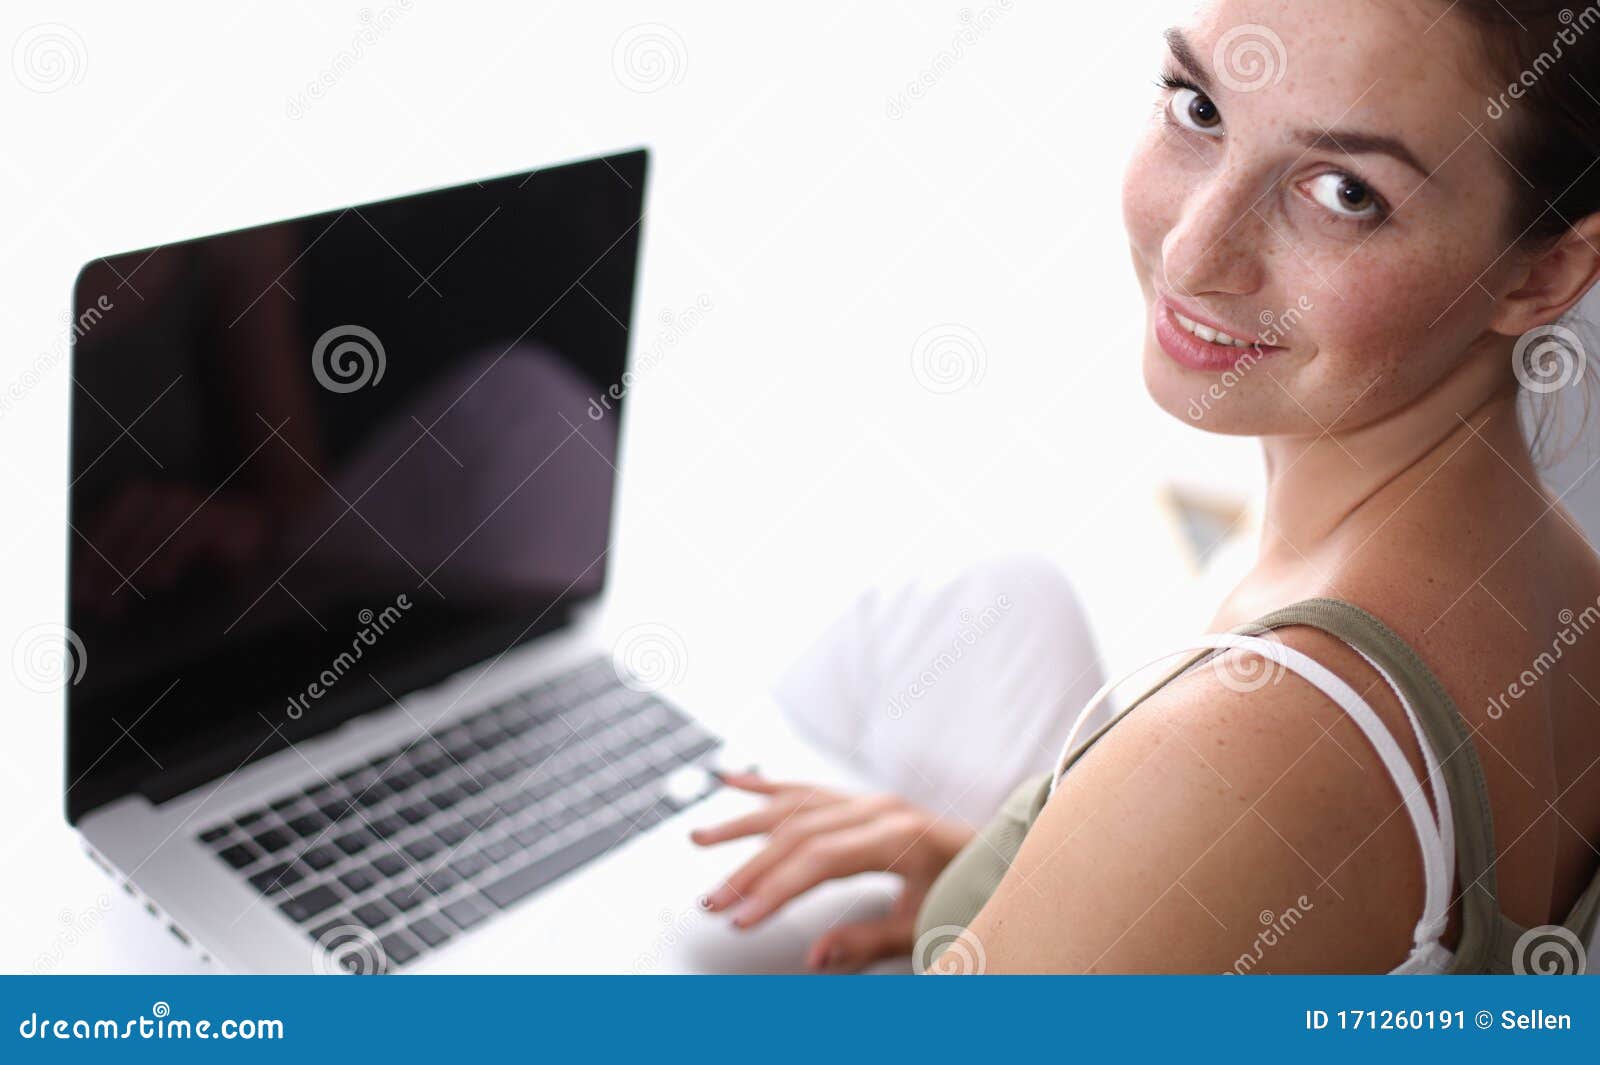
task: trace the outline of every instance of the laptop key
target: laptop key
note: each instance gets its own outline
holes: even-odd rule
[[[396,811],[404,820],[413,825],[420,823],[430,817],[434,812],[433,806],[425,802],[418,802],[400,808]]]
[[[265,894],[285,890],[302,880],[305,874],[298,866],[287,863],[280,863],[252,875],[249,879],[250,883],[259,891]]]
[[[491,911],[489,905],[481,902],[474,896],[466,896],[441,908],[442,912],[458,926],[464,930],[472,927],[486,919]]]
[[[369,809],[380,804],[393,793],[386,786],[382,781],[374,783],[354,796],[354,804],[362,809]]]
[[[392,877],[399,874],[408,867],[407,861],[400,855],[393,851],[387,851],[373,861],[373,866],[386,877]]]
[[[318,925],[310,930],[309,934],[312,939],[320,943],[324,938],[337,929],[348,927],[353,920],[347,915],[341,915]]]
[[[485,895],[499,907],[506,908],[549,883],[604,853],[619,841],[623,833],[617,825],[612,824],[578,839],[560,850],[497,880],[483,889]]]
[[[426,778],[435,777],[451,764],[449,758],[441,756],[424,760],[417,763],[414,768],[415,772]]]
[[[438,853],[441,847],[433,838],[424,837],[413,841],[403,848],[406,854],[416,861],[424,861]]]
[[[395,932],[381,939],[380,944],[385,957],[391,966],[403,965],[417,957],[421,953],[409,937],[400,932]]]
[[[412,934],[430,947],[437,947],[451,937],[451,933],[439,922],[435,918],[424,917],[412,924],[409,929]]]
[[[269,854],[275,854],[294,842],[294,838],[280,828],[270,828],[254,837],[256,845]]]
[[[480,854],[474,852],[457,858],[450,863],[450,869],[464,879],[469,879],[490,866],[488,860]]]
[[[312,888],[302,893],[291,896],[280,903],[279,907],[289,918],[297,923],[304,923],[333,906],[340,900],[339,893],[330,885],[323,884]]]
[[[404,819],[392,814],[380,817],[368,823],[368,830],[379,839],[386,839],[399,834],[406,829],[407,823]]]
[[[209,844],[217,842],[227,836],[229,829],[227,825],[218,825],[201,833],[199,837],[201,842]]]
[[[341,859],[339,853],[331,847],[324,844],[311,847],[300,859],[313,870],[321,871],[336,863]]]
[[[240,869],[252,863],[258,855],[256,849],[249,844],[241,842],[226,848],[219,852],[219,856],[234,869]]]
[[[376,930],[394,916],[395,911],[379,900],[375,900],[354,909],[353,914],[358,921],[370,929]]]
[[[313,811],[293,818],[288,823],[289,828],[303,838],[307,838],[317,834],[320,830],[328,825],[329,821],[317,812]]]
[[[394,889],[384,895],[385,901],[400,912],[409,912],[430,896],[422,887],[419,882]]]
[[[377,884],[377,879],[369,869],[363,868],[354,868],[340,875],[338,879],[343,886],[353,894],[358,894]]]
[[[465,793],[458,788],[453,786],[444,788],[429,794],[426,799],[440,810],[447,810],[466,797]]]
[[[439,828],[436,833],[439,839],[449,846],[455,846],[467,838],[473,831],[472,826],[463,821],[457,821]]]
[[[338,837],[334,841],[339,848],[347,854],[352,855],[359,853],[375,842],[375,837],[363,829],[357,829]]]

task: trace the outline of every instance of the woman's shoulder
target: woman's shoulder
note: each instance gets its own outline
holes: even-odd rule
[[[1588,644],[1600,649],[1600,562],[1570,516],[1558,506],[1544,506],[1533,513],[1510,514],[1495,532],[1456,537],[1448,551],[1432,544],[1433,530],[1412,527],[1381,538],[1332,575],[1323,593],[1356,603],[1396,632],[1435,677],[1464,722],[1487,784],[1497,845],[1503,854],[1514,841],[1524,854],[1557,854],[1556,862],[1527,861],[1501,866],[1498,877],[1503,911],[1524,924],[1542,924],[1586,882],[1600,821],[1600,777],[1589,771],[1600,757],[1600,656]]]
[[[1509,509],[1493,520],[1476,513],[1477,528],[1440,514],[1426,521],[1392,520],[1381,529],[1367,531],[1329,567],[1316,594],[1347,600],[1371,613],[1396,633],[1437,677],[1471,726],[1499,717],[1498,700],[1566,629],[1586,616],[1600,623],[1600,561],[1569,513],[1553,502]],[[1576,654],[1561,665],[1562,673],[1583,665]],[[1600,656],[1591,655],[1596,679],[1600,681]],[[1553,685],[1541,694],[1546,700],[1556,695]]]
[[[1030,971],[1385,971],[1404,960],[1422,907],[1424,878],[1420,852],[1398,788],[1359,729],[1329,698],[1297,675],[1243,652],[1229,652],[1159,690],[1086,753],[1063,778],[1022,845],[1013,871],[972,929],[987,949],[992,969]],[[1280,635],[1281,643],[1315,658],[1363,692],[1358,656],[1322,633],[1295,628]],[[1373,705],[1400,740],[1407,732],[1403,710],[1374,693]]]

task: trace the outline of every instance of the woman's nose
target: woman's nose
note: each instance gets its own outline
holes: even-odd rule
[[[1241,174],[1218,171],[1191,192],[1180,205],[1178,216],[1162,242],[1162,266],[1167,286],[1177,294],[1194,296],[1215,293],[1246,295],[1261,288],[1264,254],[1273,235],[1262,212],[1267,208],[1258,183]]]

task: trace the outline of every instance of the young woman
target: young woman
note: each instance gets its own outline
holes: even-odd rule
[[[1490,972],[1546,965],[1545,945],[1581,953],[1600,908],[1600,630],[1600,561],[1540,476],[1517,414],[1518,387],[1582,377],[1582,341],[1557,326],[1600,276],[1600,11],[1538,0],[1386,0],[1334,5],[1222,0],[1170,34],[1158,108],[1126,174],[1124,208],[1133,259],[1150,314],[1142,365],[1150,394],[1163,409],[1211,431],[1260,437],[1269,475],[1265,528],[1256,565],[1216,612],[1209,668],[1179,669],[1049,778],[1025,785],[981,834],[891,797],[854,797],[742,775],[728,782],[766,798],[751,816],[695,833],[700,844],[766,833],[766,846],[705,903],[749,927],[824,880],[876,869],[901,874],[906,892],[888,918],[834,928],[811,949],[814,967],[842,971],[900,953],[940,930],[963,930],[933,967],[1015,972]],[[1232,669],[1268,671],[1272,684],[1231,684]]]

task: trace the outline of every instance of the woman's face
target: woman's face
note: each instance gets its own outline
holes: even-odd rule
[[[1444,0],[1364,0],[1329,5],[1272,0],[1219,0],[1170,35],[1157,109],[1124,178],[1124,213],[1133,256],[1150,314],[1143,359],[1147,387],[1164,410],[1216,432],[1257,435],[1311,434],[1366,425],[1411,403],[1469,357],[1504,357],[1490,327],[1496,296],[1512,284],[1518,256],[1510,253],[1514,174],[1500,156],[1508,131],[1485,113],[1490,81],[1473,26],[1449,15]]]

